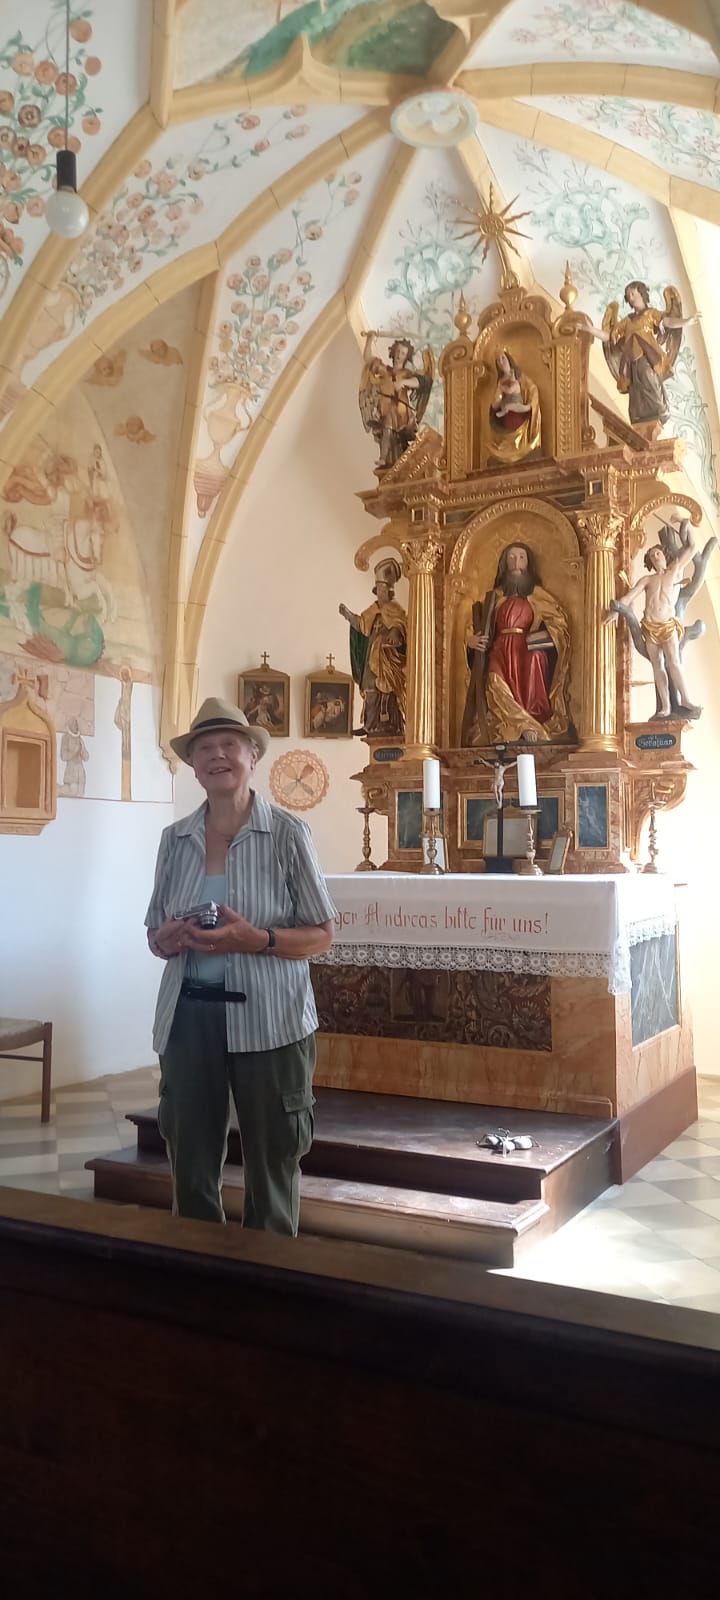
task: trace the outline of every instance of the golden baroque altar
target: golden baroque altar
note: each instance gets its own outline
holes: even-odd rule
[[[680,713],[638,724],[631,718],[631,641],[627,628],[607,625],[612,606],[628,587],[630,565],[646,543],[648,518],[661,508],[677,508],[689,529],[702,521],[700,505],[664,482],[682,463],[681,442],[657,437],[658,427],[627,422],[588,391],[591,324],[574,306],[576,292],[568,276],[560,294],[565,309],[556,317],[550,301],[511,282],[480,316],[475,334],[463,301],[455,320],[459,336],[443,350],[439,367],[445,398],[444,436],[425,428],[360,498],[383,527],[356,552],[356,566],[366,572],[382,553],[394,557],[408,580],[405,736],[368,736],[369,762],[358,776],[367,806],[388,817],[388,867],[416,871],[423,861],[419,831],[422,758],[435,754],[441,761],[444,826],[451,872],[484,871],[483,829],[494,804],[492,767],[502,709],[487,690],[482,697],[485,720],[472,709],[473,660],[467,642],[478,638],[480,597],[491,595],[509,549],[522,545],[534,569],[533,613],[554,668],[544,669],[551,703],[542,726],[529,716],[503,735],[510,756],[531,747],[537,765],[540,857],[558,830],[570,834],[569,872],[625,872],[637,858],[641,828],[651,806],[674,808],[683,798],[690,766],[681,747],[688,720]],[[518,788],[509,772],[505,794],[511,805]]]

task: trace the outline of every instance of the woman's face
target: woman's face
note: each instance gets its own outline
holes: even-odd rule
[[[209,797],[232,794],[239,789],[246,789],[257,761],[257,752],[254,743],[246,736],[233,730],[218,729],[200,735],[193,741],[190,752],[191,762],[198,781],[205,790]]]

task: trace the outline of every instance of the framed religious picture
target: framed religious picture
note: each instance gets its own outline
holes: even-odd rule
[[[546,874],[560,874],[564,872],[566,861],[572,838],[572,832],[568,829],[563,829],[556,832],[551,842],[549,855],[544,864],[544,870]]]
[[[238,676],[238,703],[251,725],[263,727],[272,737],[285,738],[289,736],[290,679],[288,674],[270,668],[266,652],[259,667],[246,670]]]
[[[526,818],[522,815],[513,814],[506,809],[503,816],[503,856],[507,859],[524,857],[527,851],[528,831]],[[483,856],[497,857],[498,839],[497,807],[493,807],[493,811],[485,815],[483,823]]]
[[[315,672],[306,676],[304,737],[341,738],[351,738],[353,730],[353,679],[349,675],[336,671],[329,655],[327,669]]]

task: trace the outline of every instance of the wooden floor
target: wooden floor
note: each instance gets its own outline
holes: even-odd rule
[[[314,1147],[302,1163],[301,1231],[472,1259],[490,1266],[512,1266],[525,1245],[558,1228],[616,1181],[617,1125],[614,1121],[502,1110],[474,1105],[317,1089]],[[137,1147],[88,1160],[96,1198],[166,1208],[171,1204],[171,1181],[164,1145],[157,1126],[156,1108],[129,1115],[137,1130]],[[228,1218],[240,1220],[243,1206],[242,1149],[236,1123],[230,1131],[222,1197]],[[478,1139],[500,1127],[533,1137],[535,1147],[503,1158],[478,1147]]]

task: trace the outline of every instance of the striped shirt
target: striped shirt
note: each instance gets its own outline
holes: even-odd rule
[[[255,795],[250,817],[233,839],[226,856],[226,903],[258,928],[314,926],[334,919],[336,912],[326,888],[307,823]],[[317,1016],[307,960],[288,960],[262,954],[234,953],[225,956],[225,988],[245,993],[247,1003],[230,1003],[225,1006],[228,1050],[235,1052],[269,1050],[295,1042],[317,1029]],[[208,805],[204,803],[196,812],[164,829],[159,847],[154,888],[145,922],[150,929],[201,901],[206,869],[205,819]],[[188,961],[188,952],[167,960],[159,991],[153,1036],[154,1047],[159,1055],[165,1050]]]

